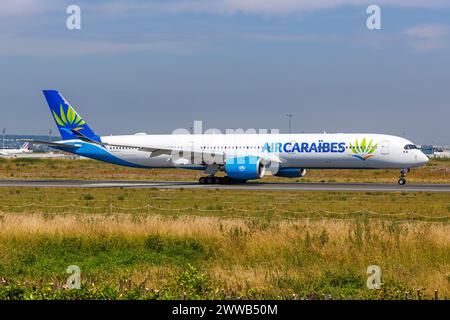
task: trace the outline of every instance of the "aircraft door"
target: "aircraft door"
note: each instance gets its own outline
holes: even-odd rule
[[[196,162],[196,160],[194,154],[195,146],[196,148],[194,141],[190,140],[192,141],[188,141],[186,145],[186,149],[189,151],[185,154],[189,155],[189,163],[191,164],[195,164]],[[198,163],[198,160],[197,161]]]
[[[382,141],[381,148],[381,154],[384,155],[388,155],[389,153],[389,141],[385,140],[386,141]]]

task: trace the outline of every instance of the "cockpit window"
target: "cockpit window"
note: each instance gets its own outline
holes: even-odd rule
[[[416,145],[412,144],[408,144],[404,146],[405,151],[406,150],[419,149]]]

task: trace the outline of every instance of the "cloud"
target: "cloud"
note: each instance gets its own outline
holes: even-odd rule
[[[47,12],[52,9],[54,4],[53,1],[49,0],[2,0],[0,3],[0,17],[6,18],[11,17],[17,17],[24,16],[24,17],[28,16]]]
[[[159,13],[205,13],[229,15],[238,14],[243,14],[256,15],[261,14],[266,15],[283,14],[300,13],[346,6],[367,6],[375,2],[372,0],[269,0],[185,0],[163,1],[151,1],[145,2],[129,0],[130,1],[117,1],[101,4],[98,6],[104,13],[119,14],[129,11],[137,12],[141,11]],[[379,5],[405,7],[434,8],[450,8],[450,2],[447,0],[379,0],[375,3]]]
[[[317,40],[324,38],[317,35],[309,34],[279,34],[257,33],[252,33],[246,32],[239,35],[245,39],[254,40],[265,41],[288,42],[299,42]]]
[[[418,50],[422,51],[426,51],[438,49],[442,48],[448,44],[448,37],[450,29],[448,26],[442,25],[420,25],[409,28],[402,33],[409,39],[412,46]]]
[[[151,0],[147,1],[135,0],[121,0],[99,1],[78,0],[73,2],[87,9],[110,15],[123,15],[131,12],[148,14],[155,13],[204,13],[226,15],[242,14],[255,15],[293,14],[349,6],[367,6],[374,3],[381,6],[413,7],[420,8],[450,8],[450,0],[378,0],[374,2],[374,0],[169,0]],[[57,10],[62,12],[71,2],[56,0],[1,0],[0,9],[0,16],[4,18],[33,15]]]
[[[47,55],[62,54],[97,54],[162,51],[167,52],[189,52],[202,50],[207,41],[202,41],[202,35],[193,35],[188,32],[159,36],[143,35],[139,39],[133,38],[127,30],[122,34],[114,33],[115,37],[109,37],[101,33],[88,33],[97,37],[66,37],[65,32],[65,9],[70,0],[0,0],[0,55],[17,54]],[[373,0],[207,0],[105,0],[99,1],[75,0],[82,10],[90,13],[85,16],[99,25],[102,18],[131,17],[131,14],[141,14],[150,20],[152,14],[202,13],[222,15],[244,14],[249,15],[284,15],[323,10],[346,6],[365,6],[374,2]],[[439,25],[425,25],[411,28],[403,32],[400,37],[406,37],[408,42],[418,50],[431,50],[444,47],[449,28]],[[298,34],[293,33],[282,34],[263,32],[252,33],[242,29],[237,36],[258,41],[292,42],[330,40],[330,35]],[[375,2],[381,6],[393,6],[427,8],[450,8],[450,0],[378,0]],[[383,39],[371,37],[371,45],[380,48]],[[29,23],[22,20],[30,20],[29,15],[35,15]],[[143,17],[132,17],[138,19]]]
[[[102,38],[104,39],[90,38],[54,37],[46,36],[32,36],[0,35],[0,55],[13,55],[30,54],[40,56],[49,56],[51,57],[65,55],[108,54],[115,54],[135,52],[192,52],[196,46],[184,40],[165,40],[144,38],[136,39],[132,41],[122,41],[114,39]]]

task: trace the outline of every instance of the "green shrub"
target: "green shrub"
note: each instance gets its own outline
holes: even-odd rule
[[[175,287],[178,292],[183,294],[184,298],[195,298],[199,299],[203,297],[209,289],[208,285],[209,283],[209,278],[205,273],[201,273],[197,268],[190,264],[188,264],[187,267],[176,279]]]
[[[162,257],[169,259],[178,264],[184,263],[187,261],[191,261],[199,259],[205,259],[209,257],[211,251],[204,244],[198,240],[193,238],[163,237],[160,235],[149,235],[144,242],[144,247],[150,252],[158,253]]]
[[[95,199],[94,196],[89,193],[90,194],[83,194],[80,198],[80,200],[83,200],[90,201]]]
[[[153,250],[160,253],[164,246],[162,237],[158,235],[149,235],[145,241],[145,247],[149,250]]]

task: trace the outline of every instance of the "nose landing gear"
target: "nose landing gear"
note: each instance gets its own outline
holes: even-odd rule
[[[405,178],[407,174],[410,170],[411,169],[401,169],[400,172],[400,176],[398,182],[399,185],[404,185],[406,184],[406,180]]]

